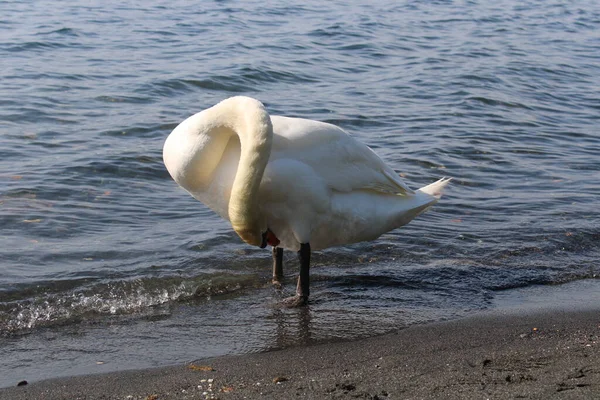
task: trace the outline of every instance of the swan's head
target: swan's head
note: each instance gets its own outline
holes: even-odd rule
[[[280,241],[272,231],[268,228],[267,227],[267,231],[265,231],[262,235],[262,243],[260,247],[264,248],[268,245],[270,245],[274,247],[278,246],[280,243]]]
[[[248,230],[242,229],[239,230],[234,228],[236,232],[245,242],[251,245],[255,245],[261,247],[259,248],[264,248],[268,245],[276,247],[275,246],[279,245],[280,241],[272,231],[268,228],[261,233],[259,238],[255,231]]]
[[[260,247],[262,244],[262,234],[258,231],[248,229],[244,228],[240,229],[233,226],[234,230],[243,241],[251,245]]]
[[[232,226],[234,230],[243,241],[250,245],[259,247],[264,248],[267,242],[267,235],[268,229],[265,220],[262,224],[257,221],[251,222],[252,223],[247,222],[240,225],[233,223],[232,222]]]

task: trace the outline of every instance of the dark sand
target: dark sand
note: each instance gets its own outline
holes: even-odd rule
[[[517,398],[538,399],[600,399],[600,308],[584,310],[495,313],[448,322],[410,327],[393,334],[352,342],[323,344],[258,354],[217,358],[196,362],[197,370],[184,365],[164,368],[57,379],[31,383],[25,386],[0,389],[1,399],[232,399],[272,398],[277,399],[309,398],[314,399],[509,399]],[[203,371],[204,366],[210,366],[215,371]]]

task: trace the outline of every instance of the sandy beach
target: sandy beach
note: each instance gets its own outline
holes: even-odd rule
[[[600,399],[600,307],[583,310],[562,310],[494,312],[459,320],[411,327],[388,335],[344,343],[328,343],[265,353],[200,360],[189,365],[48,380],[0,390],[1,399],[245,399],[269,398],[354,399],[502,399],[515,398],[538,399]]]

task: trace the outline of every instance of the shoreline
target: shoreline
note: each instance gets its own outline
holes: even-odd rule
[[[327,343],[260,353],[205,359],[186,365],[45,380],[18,387],[0,388],[0,399],[162,399],[212,399],[303,398],[364,398],[368,399],[419,398],[461,399],[466,398],[562,398],[577,399],[600,398],[600,303],[592,307],[519,311],[502,309],[456,320],[412,326],[391,334],[348,342]]]

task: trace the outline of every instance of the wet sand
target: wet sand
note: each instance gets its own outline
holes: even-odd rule
[[[600,399],[600,306],[593,308],[575,310],[515,311],[495,312],[454,321],[415,326],[383,336],[350,342],[322,344],[257,354],[223,357],[198,361],[190,365],[65,378],[30,383],[25,386],[0,389],[0,399],[215,399],[300,398],[323,399],[502,399],[515,398],[538,399]]]

